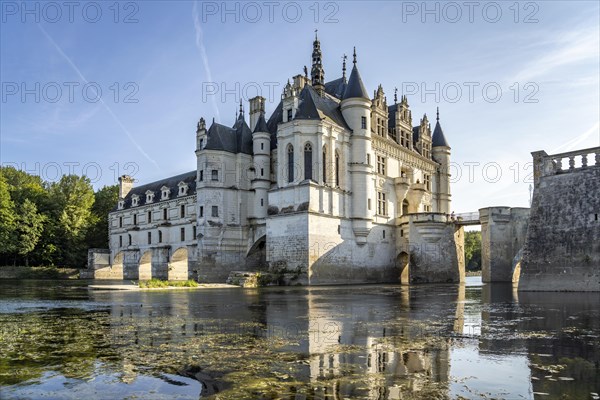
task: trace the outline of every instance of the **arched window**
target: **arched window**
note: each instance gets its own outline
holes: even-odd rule
[[[402,215],[405,215],[409,213],[409,203],[405,198],[402,203]]]
[[[323,184],[327,184],[327,150],[326,146],[323,146],[322,163],[322,178]]]
[[[306,143],[304,147],[304,179],[312,179],[312,147],[311,143]]]
[[[339,187],[340,185],[340,157],[338,152],[336,150],[335,155],[335,183],[336,187]]]
[[[287,149],[288,155],[288,182],[291,183],[294,181],[294,153],[293,146],[290,144]]]

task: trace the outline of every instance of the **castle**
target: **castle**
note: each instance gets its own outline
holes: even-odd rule
[[[347,79],[345,56],[340,78],[326,82],[319,39],[314,37],[310,78],[307,69],[285,85],[280,102],[269,118],[265,114],[265,99],[259,96],[250,99],[248,121],[241,101],[239,113],[232,128],[213,121],[209,128],[202,117],[197,125],[196,136],[197,167],[193,171],[134,188],[132,177],[120,177],[119,203],[109,215],[110,251],[106,253],[113,276],[128,279],[198,279],[211,282],[224,282],[231,271],[279,271],[301,284],[400,282],[408,280],[408,263],[428,269],[427,273],[411,272],[410,281],[459,281],[460,252],[456,248],[456,229],[450,222],[450,147],[441,128],[438,111],[434,130],[425,114],[413,127],[413,118],[406,96],[396,97],[389,106],[380,84],[371,99],[361,79],[355,49],[352,69]],[[439,267],[440,259],[450,267]]]

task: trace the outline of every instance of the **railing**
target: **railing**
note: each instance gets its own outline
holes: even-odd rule
[[[549,155],[544,151],[533,152],[534,168],[534,185],[537,187],[540,178],[546,176],[567,173],[581,170],[586,168],[595,167],[600,167],[600,147],[591,148],[556,154]]]
[[[455,221],[456,223],[463,224],[470,224],[468,223],[475,224],[479,224],[480,219],[479,212],[471,212],[469,213],[462,213],[453,215],[451,214],[450,216],[451,220]]]

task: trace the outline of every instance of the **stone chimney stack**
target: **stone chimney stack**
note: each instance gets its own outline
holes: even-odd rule
[[[126,197],[126,196],[131,190],[133,186],[134,180],[133,178],[127,175],[122,175],[124,176],[119,177],[119,198],[122,199]]]
[[[250,126],[251,131],[254,131],[256,124],[261,113],[265,113],[265,99],[261,96],[256,96],[250,100]]]
[[[293,81],[294,87],[298,93],[301,91],[308,82],[308,77],[299,74],[293,77]]]

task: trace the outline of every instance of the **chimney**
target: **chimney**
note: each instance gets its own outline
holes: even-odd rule
[[[265,97],[257,96],[249,100],[250,104],[250,123],[249,127],[253,132],[261,112],[265,112]]]
[[[133,186],[134,180],[133,178],[127,175],[122,175],[124,176],[119,177],[119,198],[122,199],[126,197],[126,196],[131,190]]]
[[[308,82],[308,78],[300,74],[297,75],[293,77],[294,86],[297,92],[299,93],[304,87]]]

